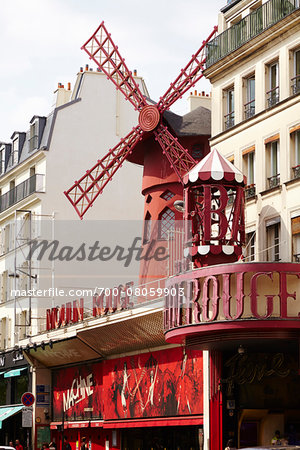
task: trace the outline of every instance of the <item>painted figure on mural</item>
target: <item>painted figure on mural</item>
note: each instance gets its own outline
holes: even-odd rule
[[[104,373],[104,383],[106,387],[103,391],[103,401],[106,419],[145,417],[152,417],[196,414],[198,410],[202,408],[202,358],[199,358],[199,352],[182,349],[170,349],[167,354],[162,351],[122,358],[105,362]]]
[[[146,376],[144,377],[143,390],[143,394],[142,413],[144,417],[153,416],[157,416],[161,414],[162,398],[161,394],[162,386],[162,373],[159,367],[158,361],[151,354],[145,365],[146,369]]]

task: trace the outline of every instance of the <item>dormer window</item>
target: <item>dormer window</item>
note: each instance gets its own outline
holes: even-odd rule
[[[35,114],[30,121],[29,140],[29,152],[31,152],[39,148],[40,147],[44,129],[46,124],[46,117],[36,116]]]
[[[17,137],[14,141],[13,139],[12,150],[12,164],[13,166],[17,164],[18,163],[19,147],[19,140]]]
[[[5,147],[0,147],[0,175],[4,173],[5,167]]]
[[[30,129],[30,133],[29,146],[29,150],[30,152],[38,148],[38,125],[36,121],[35,121],[31,124]]]

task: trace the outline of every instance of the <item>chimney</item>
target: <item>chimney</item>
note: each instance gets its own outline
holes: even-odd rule
[[[63,84],[59,82],[58,85],[57,89],[54,91],[55,97],[54,102],[54,106],[57,107],[69,102],[71,98],[71,84],[69,81],[68,85],[68,89],[65,89],[64,85]]]
[[[201,106],[210,110],[211,110],[211,93],[208,94],[204,91],[198,93],[196,89],[194,92],[190,92],[190,94],[188,98],[189,106],[189,111],[192,111]]]

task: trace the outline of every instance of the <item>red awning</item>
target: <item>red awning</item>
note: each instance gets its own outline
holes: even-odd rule
[[[129,419],[114,421],[103,421],[103,428],[109,429],[124,428],[147,427],[153,427],[176,426],[203,425],[203,415],[199,416],[188,417],[172,418],[166,418],[154,419],[150,418],[146,419]]]
[[[103,420],[101,421],[90,421],[90,426],[93,427],[101,427],[102,429],[103,425]]]
[[[89,421],[81,421],[79,422],[68,422],[68,429],[73,428],[85,428],[89,427]]]
[[[50,429],[54,429],[53,430],[57,429],[59,428],[57,427],[62,425],[62,422],[51,422],[50,425]],[[68,427],[68,426],[67,422],[64,422],[64,429],[67,429]]]

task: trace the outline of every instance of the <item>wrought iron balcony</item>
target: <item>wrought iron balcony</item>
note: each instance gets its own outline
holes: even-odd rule
[[[255,184],[252,184],[245,187],[245,198],[248,199],[255,197],[256,193],[256,189]]]
[[[232,112],[224,116],[225,126],[225,130],[226,130],[234,126],[234,112]]]
[[[299,93],[300,91],[300,75],[298,75],[294,77],[291,80],[292,86],[291,84],[292,90],[292,92],[294,95]]]
[[[207,44],[206,51],[206,67],[209,67],[247,42],[295,10],[299,8],[298,0],[270,0],[245,17],[240,21],[219,35]]]
[[[271,189],[275,187],[279,186],[280,182],[280,174],[276,174],[276,175],[269,177],[268,178],[268,185],[269,189]]]
[[[30,152],[38,148],[38,135],[36,135],[32,136],[29,140],[29,152]]]
[[[255,100],[252,100],[244,104],[244,107],[245,119],[248,119],[255,115]]]
[[[300,178],[300,165],[298,165],[293,167],[292,166],[293,174],[293,178],[295,179]]]
[[[40,174],[35,174],[6,193],[0,196],[0,213],[27,197],[31,194],[35,192],[44,192],[44,175]]]
[[[279,86],[276,86],[276,87],[266,92],[267,98],[267,104],[268,108],[269,108],[275,105],[279,102]]]

